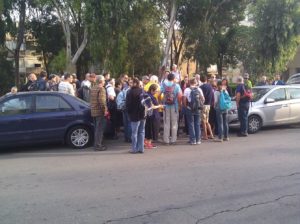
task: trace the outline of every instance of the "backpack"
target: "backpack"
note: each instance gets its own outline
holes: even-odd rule
[[[80,87],[77,91],[77,97],[87,102],[89,102],[90,90],[91,89],[87,86],[84,86]]]
[[[221,91],[220,94],[219,102],[220,110],[227,110],[231,109],[232,105],[231,98],[227,92],[223,91]]]
[[[124,111],[126,108],[126,96],[129,89],[130,88],[125,88],[127,89],[123,89],[118,95],[116,99],[117,109],[117,110]]]
[[[204,103],[201,99],[201,95],[200,92],[198,88],[190,88],[191,90],[190,97],[191,95],[191,103],[190,101],[189,106],[190,108],[192,113],[199,113],[199,111],[203,109]]]
[[[151,97],[147,94],[148,93],[142,92],[140,96],[141,104],[144,109],[145,113],[145,116],[143,117],[148,117],[152,116],[153,112],[152,105],[152,101]]]
[[[175,103],[176,97],[174,91],[176,86],[175,82],[172,86],[166,86],[163,82],[163,86],[165,90],[164,93],[164,101],[166,105],[174,105]]]
[[[253,99],[253,93],[251,88],[249,87],[247,86],[249,85],[243,85],[243,90],[244,94],[243,92],[243,97],[249,101],[252,101]]]

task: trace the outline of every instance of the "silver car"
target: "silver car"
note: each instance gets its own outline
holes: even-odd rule
[[[261,86],[252,88],[253,94],[253,102],[250,103],[250,107],[248,117],[248,133],[254,133],[258,131],[263,127],[268,126],[290,124],[296,123],[300,123],[300,86],[296,85],[285,85],[283,86]],[[229,127],[239,127],[238,115],[235,102],[233,104],[233,108],[229,112],[228,118],[229,122]]]

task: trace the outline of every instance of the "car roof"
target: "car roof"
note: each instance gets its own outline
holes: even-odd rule
[[[1,100],[12,96],[16,96],[29,95],[61,95],[72,96],[68,94],[55,91],[31,91],[29,92],[18,92],[14,94],[11,94],[5,95],[1,97],[0,98]]]
[[[289,87],[293,87],[300,88],[300,85],[298,84],[289,84],[285,85],[272,85],[258,86],[252,87],[255,89],[269,89],[280,88]]]

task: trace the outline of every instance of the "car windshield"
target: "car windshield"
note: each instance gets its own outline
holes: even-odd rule
[[[292,76],[288,79],[287,84],[300,84],[300,74],[297,74]]]
[[[261,99],[265,94],[271,90],[271,88],[254,88],[252,89],[253,95],[253,101],[255,102]]]

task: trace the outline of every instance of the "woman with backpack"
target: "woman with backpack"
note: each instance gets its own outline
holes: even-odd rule
[[[228,109],[230,109],[231,105],[231,99],[226,89],[226,85],[222,85],[222,81],[218,81],[217,85],[217,89],[214,93],[214,99],[215,99],[214,103],[214,107],[216,111],[216,115],[218,130],[218,138],[215,139],[216,143],[217,142],[229,141],[228,135],[229,133],[228,121],[227,117],[228,113]]]

